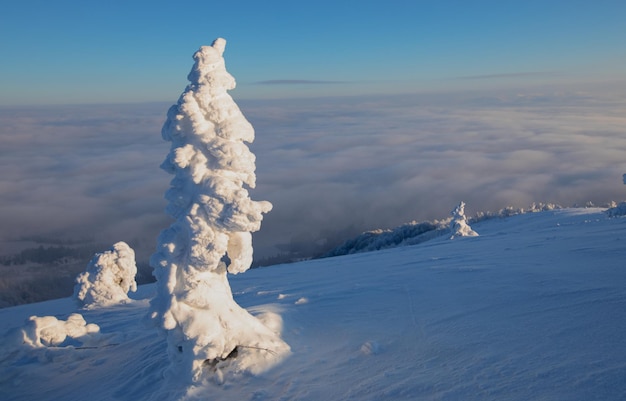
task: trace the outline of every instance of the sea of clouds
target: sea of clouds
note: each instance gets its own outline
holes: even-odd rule
[[[623,97],[598,92],[561,90],[544,93],[516,91],[268,100],[235,100],[256,130],[256,141],[250,146],[257,158],[257,188],[251,191],[252,199],[272,201],[274,208],[264,219],[260,232],[255,234],[255,251],[259,260],[283,253],[296,257],[311,257],[364,230],[393,227],[412,220],[420,221],[445,218],[460,201],[465,201],[467,216],[478,211],[497,210],[507,206],[526,207],[535,202],[552,202],[567,206],[592,202],[598,205],[626,198],[622,177],[626,170],[626,102]],[[124,240],[136,248],[138,263],[154,251],[157,234],[172,222],[164,213],[166,201],[162,198],[171,177],[159,168],[169,149],[159,134],[170,103],[21,107],[0,107],[0,210],[2,253],[10,253],[10,241],[39,237],[75,239],[90,238],[109,244]]]

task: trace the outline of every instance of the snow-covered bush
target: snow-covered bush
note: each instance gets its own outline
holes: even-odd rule
[[[464,202],[460,202],[460,204],[451,212],[452,216],[450,223],[451,238],[471,236],[478,236],[478,234],[468,225],[464,210],[465,204]]]
[[[626,202],[621,202],[618,204],[610,208],[605,211],[606,213],[609,217],[613,217],[626,216]]]
[[[544,203],[541,202],[537,203],[532,203],[530,207],[526,209],[522,208],[515,208],[511,206],[501,209],[496,212],[477,212],[476,215],[467,219],[470,223],[475,223],[495,218],[504,218],[527,213],[535,213],[545,211],[556,210],[564,208],[560,205],[551,203]]]
[[[54,346],[62,346],[73,340],[77,341],[79,345],[87,343],[100,332],[100,328],[95,324],[87,324],[85,320],[81,314],[74,313],[70,315],[66,321],[60,320],[53,316],[46,316],[40,317],[34,316],[30,317],[25,326],[21,331],[23,343],[36,348]]]
[[[255,187],[255,157],[244,142],[253,142],[254,130],[227,92],[235,87],[235,80],[226,70],[223,55],[226,42],[220,38],[210,46],[203,46],[194,55],[195,63],[188,77],[190,83],[175,105],[170,108],[162,132],[163,138],[171,143],[171,150],[160,167],[174,176],[165,197],[169,202],[165,211],[177,220],[159,236],[157,252],[150,258],[157,281],[157,295],[151,303],[151,316],[167,332],[169,356],[172,362],[172,370],[194,382],[202,381],[210,371],[219,379],[225,370],[257,372],[278,361],[289,352],[289,347],[279,336],[234,302],[226,272],[235,274],[246,271],[252,263],[252,232],[259,230],[263,214],[271,210],[270,202],[250,200],[247,188]]]
[[[407,245],[414,245],[429,240],[442,234],[442,230],[447,227],[444,223],[436,220],[433,222],[413,222],[402,225],[393,229],[385,230],[380,229],[365,232],[354,238],[348,240],[339,246],[333,249],[321,257],[331,257],[350,254],[373,251]]]
[[[450,223],[454,217],[450,216],[446,219],[422,222],[410,222],[392,229],[378,229],[365,232],[347,241],[321,256],[323,258],[385,249],[402,246],[416,245],[450,233]],[[534,203],[528,208],[515,208],[510,206],[495,212],[479,212],[474,216],[465,220],[466,225],[496,218],[504,218],[522,214],[561,209],[560,205],[549,203]]]
[[[128,292],[137,290],[135,278],[137,271],[134,251],[124,242],[118,242],[105,252],[96,254],[87,266],[86,271],[77,276],[74,291],[74,297],[88,308],[111,305],[128,301]]]
[[[615,205],[606,210],[607,215],[610,217],[614,217],[625,216],[626,214],[626,202],[620,202],[619,204]],[[623,177],[623,182],[626,186],[626,174],[624,174]]]

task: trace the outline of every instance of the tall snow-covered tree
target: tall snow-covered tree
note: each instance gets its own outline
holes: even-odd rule
[[[160,167],[174,176],[165,197],[169,201],[166,210],[176,221],[159,236],[157,251],[150,260],[157,280],[157,294],[152,302],[151,315],[167,333],[169,354],[175,372],[188,376],[193,383],[215,374],[220,378],[225,372],[236,371],[258,372],[278,361],[289,352],[289,346],[272,330],[242,308],[234,301],[227,277],[227,271],[234,274],[246,271],[251,265],[253,252],[251,232],[259,230],[263,215],[273,207],[268,201],[251,201],[247,188],[255,188],[255,157],[246,144],[254,140],[254,129],[227,92],[235,87],[235,80],[226,70],[223,56],[226,40],[219,38],[210,46],[203,46],[194,55],[195,63],[187,78],[190,82],[176,104],[169,109],[162,133],[164,139],[171,142],[171,150]]]

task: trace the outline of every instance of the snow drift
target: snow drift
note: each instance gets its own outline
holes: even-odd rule
[[[73,313],[68,317],[66,321],[60,320],[53,316],[45,316],[41,317],[35,316],[31,316],[28,320],[25,326],[21,331],[21,335],[23,343],[34,348],[50,346],[68,346],[68,340],[80,341],[80,345],[90,338],[98,334],[100,329],[98,325],[92,323],[88,325],[82,315],[77,313]]]

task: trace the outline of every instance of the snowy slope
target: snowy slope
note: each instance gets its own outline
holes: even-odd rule
[[[189,390],[174,380],[161,379],[167,359],[164,340],[143,319],[154,286],[143,286],[130,305],[80,311],[70,298],[0,310],[0,332],[4,332],[0,372],[0,400],[174,400],[566,400],[626,400],[626,306],[626,217],[609,218],[599,209],[564,209],[484,221],[471,226],[481,236],[450,239],[444,236],[413,246],[258,269],[230,278],[236,301],[253,312],[276,311],[283,317],[283,335],[293,353],[277,367],[259,376],[229,377],[224,384],[209,383]],[[65,320],[72,312],[80,312],[88,323],[98,323],[102,333],[87,346],[31,349],[20,345],[11,329],[20,328],[30,315],[54,315]]]

